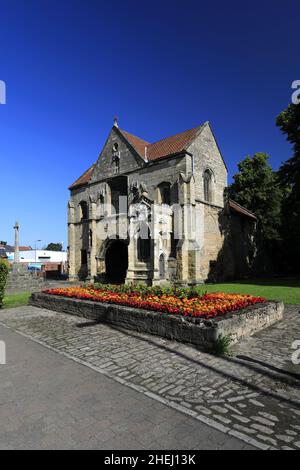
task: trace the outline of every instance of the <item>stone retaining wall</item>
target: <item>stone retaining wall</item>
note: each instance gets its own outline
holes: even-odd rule
[[[37,276],[33,273],[29,271],[26,266],[22,266],[13,269],[9,273],[6,285],[6,293],[11,294],[22,292],[32,292],[40,290],[44,287],[45,284],[43,278]]]
[[[232,342],[237,342],[239,338],[251,335],[269,326],[282,318],[284,309],[283,302],[270,302],[255,305],[231,314],[212,320],[205,320],[161,313],[111,304],[105,304],[91,301],[75,299],[41,293],[33,293],[30,299],[30,305],[70,314],[129,329],[152,334],[184,342],[191,343],[204,348],[210,347],[216,342],[220,335],[225,336],[230,335]]]

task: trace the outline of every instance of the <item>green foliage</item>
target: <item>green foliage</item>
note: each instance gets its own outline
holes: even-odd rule
[[[288,265],[293,266],[296,272],[299,272],[300,252],[300,160],[300,105],[292,104],[277,117],[276,124],[286,136],[288,141],[292,144],[293,156],[281,165],[278,173],[281,184],[284,189],[283,210],[283,220],[281,232],[284,240],[284,251]]]
[[[3,259],[0,259],[0,308],[2,307],[6,284],[9,271],[9,265],[7,261]]]
[[[121,293],[131,294],[150,295],[148,294],[161,296],[162,295],[174,295],[180,298],[190,298],[194,297],[198,295],[197,291],[195,287],[187,288],[181,288],[174,286],[153,286],[149,287],[144,284],[129,284],[117,285],[96,283],[93,286],[94,289],[105,290]]]
[[[230,344],[231,344],[231,340],[230,336],[223,336],[221,334],[208,352],[215,354],[219,356],[227,356],[231,355]]]
[[[56,251],[62,251],[62,243],[52,243],[54,242],[50,243],[45,247],[45,250]]]
[[[229,194],[232,199],[254,213],[258,219],[264,241],[275,240],[280,240],[281,212],[281,208],[283,193],[277,174],[274,172],[268,162],[269,156],[264,153],[256,153],[253,157],[247,156],[238,166],[239,172],[233,177],[234,181],[229,188]]]

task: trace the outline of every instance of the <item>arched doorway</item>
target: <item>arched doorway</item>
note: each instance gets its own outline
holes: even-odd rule
[[[126,275],[128,266],[128,247],[126,243],[120,240],[116,240],[111,242],[106,251],[105,257],[106,271],[106,281],[110,283],[120,284],[125,282]]]

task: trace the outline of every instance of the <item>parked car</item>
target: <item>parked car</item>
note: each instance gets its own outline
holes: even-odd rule
[[[42,270],[42,265],[40,264],[35,263],[31,263],[29,264],[28,265],[28,270],[32,272],[41,272]]]

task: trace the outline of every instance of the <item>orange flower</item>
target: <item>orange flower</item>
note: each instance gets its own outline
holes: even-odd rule
[[[192,298],[178,296],[164,293],[159,294],[152,292],[150,287],[146,294],[142,295],[134,290],[127,292],[122,292],[116,286],[115,291],[111,288],[107,290],[93,288],[93,286],[83,287],[75,287],[61,288],[44,290],[45,293],[67,297],[71,297],[86,300],[90,300],[98,302],[125,305],[138,308],[172,314],[179,314],[187,316],[210,318],[226,314],[227,312],[239,310],[253,304],[267,301],[264,298],[247,295],[222,293],[215,293],[200,295],[195,294]]]

